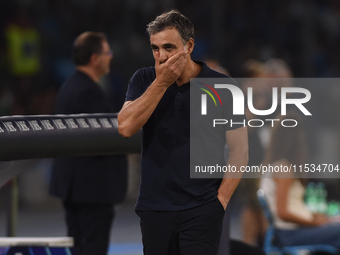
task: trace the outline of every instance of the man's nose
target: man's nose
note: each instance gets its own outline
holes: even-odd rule
[[[167,61],[168,57],[168,55],[166,51],[162,50],[160,50],[159,53],[159,59],[160,63],[163,63]]]

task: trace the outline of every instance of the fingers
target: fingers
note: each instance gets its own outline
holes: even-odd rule
[[[169,71],[177,75],[180,75],[186,63],[187,57],[187,51],[182,51],[177,53],[168,59],[165,63]]]
[[[167,63],[169,64],[167,65],[173,65],[177,63],[177,65],[181,63],[180,62],[184,60],[184,58],[185,60],[188,53],[187,51],[181,51],[179,52],[178,52],[169,58],[166,62]]]
[[[186,57],[188,53],[187,51],[181,51],[179,52],[178,52],[172,56],[168,58],[165,62],[161,63],[162,62],[158,59],[155,59],[155,66],[159,66],[164,64],[165,65],[170,66],[174,64],[179,61],[181,61],[186,58]]]
[[[169,86],[175,82],[178,78],[182,72],[187,60],[187,56],[188,52],[186,51],[180,51],[182,52],[178,52],[166,60],[166,62],[162,63],[160,61],[156,60],[155,66],[156,70],[156,76],[160,82],[162,84],[166,84],[164,85]]]
[[[174,55],[173,57],[176,56],[177,58],[176,58],[174,63],[172,65],[176,68],[174,69],[178,69],[182,68],[182,70],[186,62],[187,58],[187,52],[185,51],[182,52],[180,52]],[[176,55],[178,54],[179,55],[178,57]]]
[[[178,60],[173,64],[175,68],[175,72],[177,73],[177,72],[181,73],[186,63],[187,59],[184,55],[183,59],[181,58]]]

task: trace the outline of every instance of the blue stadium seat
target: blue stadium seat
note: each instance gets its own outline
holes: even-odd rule
[[[279,255],[288,254],[295,255],[299,255],[299,251],[309,251],[310,253],[317,252],[323,252],[331,254],[335,254],[339,251],[336,247],[328,245],[312,245],[290,246],[283,246],[275,235],[275,229],[273,217],[271,213],[267,202],[265,196],[264,190],[260,189],[257,192],[258,199],[261,205],[264,214],[268,222],[268,228],[265,237],[264,246],[264,250],[267,255],[275,254]]]

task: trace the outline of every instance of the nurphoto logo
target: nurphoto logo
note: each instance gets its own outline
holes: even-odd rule
[[[253,98],[253,87],[247,87],[247,106],[250,112],[258,116],[269,116],[277,111],[279,104],[279,100],[280,98],[281,115],[285,116],[287,112],[287,106],[294,105],[306,116],[312,116],[311,112],[303,105],[309,102],[311,98],[311,94],[308,89],[297,87],[281,87],[280,89],[276,87],[272,87],[272,103],[269,109],[255,109]],[[204,86],[202,87],[195,87],[205,92],[204,94],[201,94],[201,115],[207,115],[208,110],[207,95],[209,95],[217,108],[218,104],[217,101],[219,101],[220,106],[223,107],[223,100],[216,90],[223,89],[229,90],[232,96],[233,102],[233,115],[245,115],[245,96],[242,90],[238,86],[230,84],[221,84],[217,83],[212,86],[202,82],[195,82]],[[250,119],[248,120],[244,119],[241,123],[243,126],[258,127],[264,127],[265,121],[270,122],[272,127],[277,119]],[[223,125],[228,124],[232,126],[241,122],[234,123],[232,119],[214,118],[213,121],[213,128],[217,125]],[[285,127],[295,127],[299,123],[293,119],[285,119],[280,123]],[[290,96],[288,99],[288,93]]]
[[[286,116],[286,109],[289,104],[297,106],[301,111],[304,115],[309,116],[313,115],[302,105],[310,101],[311,95],[310,91],[304,88],[288,87],[282,87],[281,90],[281,114]],[[233,115],[241,115],[245,114],[245,98],[243,92],[240,88],[235,85],[227,84],[216,84],[213,86],[217,89],[228,89],[232,93],[233,99]],[[272,88],[272,105],[270,109],[264,110],[255,109],[253,102],[253,88],[249,87],[247,90],[248,106],[249,109],[253,114],[263,116],[269,115],[275,112],[278,106],[278,88]],[[207,100],[206,94],[202,94],[201,101],[201,114],[206,116],[207,112]],[[290,98],[286,98],[288,93],[298,93],[306,95],[304,98],[298,98],[294,99]],[[201,83],[212,90],[218,98],[222,107],[222,102],[219,95],[214,88],[207,84]],[[198,88],[209,94],[214,101],[217,106],[216,101],[212,94],[207,90],[203,88]]]

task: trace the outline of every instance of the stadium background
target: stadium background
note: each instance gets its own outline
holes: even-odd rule
[[[283,59],[291,67],[294,77],[340,77],[340,2],[336,0],[287,0],[283,1],[261,0],[197,0],[168,0],[162,1],[150,0],[144,1],[130,0],[1,0],[0,5],[0,115],[27,114],[48,114],[52,112],[55,95],[62,82],[73,72],[74,67],[70,58],[73,40],[82,32],[90,30],[104,32],[107,36],[114,53],[111,72],[101,83],[110,95],[118,111],[123,103],[129,78],[138,68],[153,65],[153,60],[145,27],[156,15],[175,7],[191,19],[195,26],[196,37],[193,58],[202,60],[209,59],[217,60],[234,77],[242,77],[242,67],[247,60],[252,59],[263,61],[273,58]],[[339,163],[340,145],[339,133],[340,85],[326,85],[313,88],[312,96],[318,104],[312,106],[314,124],[319,130],[310,143],[310,157],[319,156],[327,159],[329,163]],[[22,162],[30,171],[19,178],[20,196],[20,209],[34,206],[43,212],[49,206],[61,210],[47,194],[50,160]],[[37,59],[30,69],[14,64],[26,56],[17,56],[14,51],[15,41],[12,36],[14,24],[23,33],[31,33],[31,43],[24,54],[33,54]],[[0,236],[5,234],[5,208],[6,192],[4,188],[0,192],[1,215]],[[133,204],[138,184],[138,176],[131,180],[127,202]],[[138,175],[138,155],[131,155],[132,161],[132,176]],[[28,230],[20,230],[19,233],[33,233]]]

